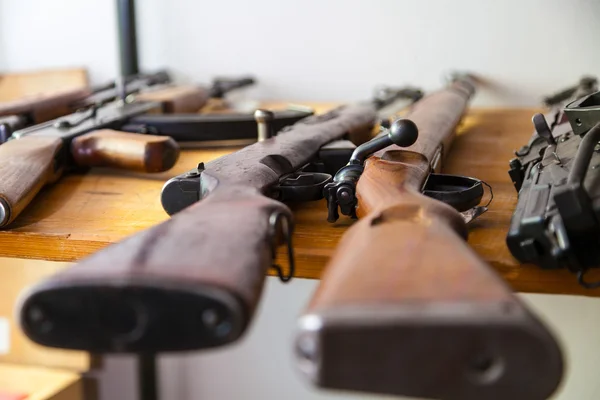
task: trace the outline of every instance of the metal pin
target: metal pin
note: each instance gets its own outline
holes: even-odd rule
[[[258,129],[258,142],[263,141],[273,136],[274,136],[273,130],[271,122],[273,121],[274,117],[273,112],[263,109],[257,109],[254,114],[254,117],[257,123]]]

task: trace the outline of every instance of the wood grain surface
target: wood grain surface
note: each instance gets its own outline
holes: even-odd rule
[[[179,161],[171,171],[150,176],[136,173],[120,173],[98,168],[85,173],[69,174],[53,185],[46,187],[12,225],[13,229],[0,232],[0,256],[66,261],[74,261],[140,230],[147,228],[168,218],[162,209],[159,197],[162,186],[167,179],[195,167],[200,161],[207,162],[239,148],[222,148],[218,149],[190,149],[182,151]],[[463,122],[446,160],[445,172],[476,177],[484,180],[494,187],[494,199],[489,211],[472,224],[468,242],[483,259],[492,264],[516,291],[573,294],[600,296],[600,290],[586,290],[577,284],[574,276],[566,271],[544,271],[535,266],[521,265],[511,256],[505,244],[505,237],[517,196],[507,173],[509,160],[515,150],[528,141],[533,131],[531,117],[538,109],[475,109],[470,112]],[[294,240],[297,276],[305,278],[318,278],[343,233],[353,221],[343,217],[335,224],[326,223],[326,202],[322,201],[289,205],[295,215],[296,225]],[[286,249],[280,248],[277,263],[287,267]],[[591,271],[590,280],[600,278],[600,271]],[[321,105],[318,110],[326,109],[332,105]]]
[[[9,141],[0,146],[0,198],[5,204],[7,211],[0,224],[4,225],[11,221],[28,205],[31,200],[41,189],[44,185],[54,180],[62,171],[55,171],[54,164],[54,158],[61,148],[63,143],[60,138],[48,136],[26,136],[21,139]]]

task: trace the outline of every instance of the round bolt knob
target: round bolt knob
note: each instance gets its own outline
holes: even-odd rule
[[[406,119],[400,119],[393,122],[389,130],[388,136],[391,141],[395,144],[401,147],[406,147],[410,146],[415,143],[418,137],[418,129],[416,125],[413,121]]]
[[[262,109],[257,109],[254,114],[254,117],[257,123],[270,122],[274,119],[274,113],[268,110]]]
[[[274,117],[274,113],[270,111],[262,109],[257,109],[254,114],[254,117],[257,123],[258,129],[258,141],[263,141],[270,138],[270,137],[274,136],[273,130],[271,122],[273,121]]]

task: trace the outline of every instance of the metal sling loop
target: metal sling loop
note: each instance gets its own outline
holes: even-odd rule
[[[481,179],[481,183],[488,187],[490,194],[490,198],[487,204],[484,206],[485,208],[489,207],[493,200],[494,196],[492,186],[490,185],[486,182],[482,180]]]
[[[587,269],[582,269],[577,272],[577,277],[578,283],[582,286],[587,289],[592,289],[600,287],[600,280],[598,281],[592,282],[588,282],[584,280],[584,276],[587,271]]]
[[[277,236],[279,223],[281,221],[284,237],[284,244],[287,244],[289,265],[289,270],[287,275],[284,274],[282,267],[274,262],[271,268],[275,269],[281,282],[287,283],[295,276],[295,261],[292,240],[292,224],[289,217],[286,213],[277,210],[271,214],[269,218],[269,223],[273,239]],[[274,243],[272,247],[273,260],[275,260],[277,245]]]

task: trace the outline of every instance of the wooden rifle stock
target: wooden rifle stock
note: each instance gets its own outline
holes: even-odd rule
[[[195,175],[200,175],[201,200],[177,213],[168,221],[106,248],[33,288],[23,297],[20,314],[23,331],[34,341],[44,345],[100,352],[152,352],[199,349],[227,344],[237,339],[245,330],[258,304],[267,269],[273,265],[274,249],[292,232],[291,212],[284,204],[271,198],[273,188],[281,178],[296,171],[315,158],[322,146],[346,136],[371,134],[376,118],[375,108],[369,104],[343,107],[322,115],[306,118],[278,135],[208,163]]]
[[[210,90],[197,86],[168,86],[163,88],[159,88],[139,93],[135,95],[136,101],[153,101],[162,103],[162,112],[168,114],[181,113],[196,113],[209,101]]]
[[[296,346],[299,368],[318,385],[323,387],[432,398],[455,399],[543,399],[556,389],[562,375],[562,359],[558,345],[548,331],[511,292],[509,287],[466,244],[467,230],[463,217],[450,206],[420,194],[435,160],[443,160],[472,90],[460,79],[447,89],[431,95],[415,105],[407,117],[419,127],[419,139],[408,150],[392,145],[376,153],[367,160],[356,188],[358,222],[347,231],[323,274],[321,283],[300,323]]]

